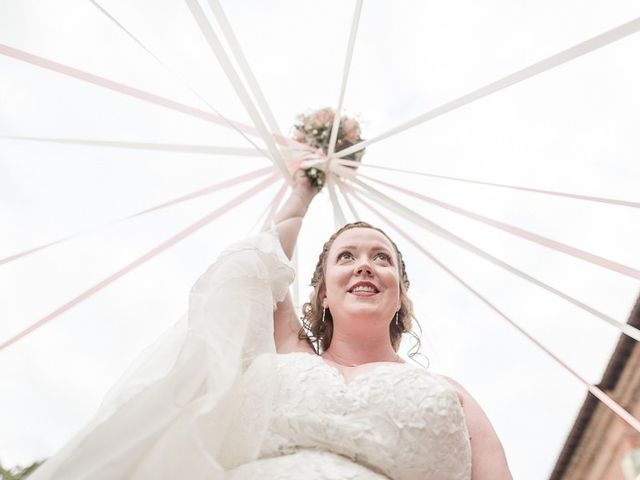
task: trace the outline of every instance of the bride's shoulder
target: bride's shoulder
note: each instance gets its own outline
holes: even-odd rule
[[[437,373],[436,376],[448,382],[453,387],[457,390],[466,391],[459,382],[458,382],[452,378],[446,375]]]
[[[457,381],[450,377],[446,375],[440,374],[436,374],[436,376],[448,383],[455,391],[457,393],[460,403],[463,408],[465,407],[465,402],[468,398],[472,398],[468,391]]]
[[[439,376],[447,382],[458,392],[469,435],[470,444],[472,452],[473,478],[512,480],[504,449],[487,415],[478,402],[459,382],[445,375]]]
[[[448,376],[439,374],[438,376],[450,384],[458,395],[462,407],[466,415],[481,416],[485,416],[484,412],[478,402],[459,382]]]

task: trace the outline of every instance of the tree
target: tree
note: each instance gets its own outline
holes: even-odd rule
[[[30,465],[25,467],[19,466],[19,465],[9,469],[5,469],[0,462],[0,480],[21,480],[26,478],[42,464],[44,460],[34,462]]]

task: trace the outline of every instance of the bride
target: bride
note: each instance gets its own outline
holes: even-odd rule
[[[317,192],[301,169],[296,172],[292,193],[278,213],[274,229],[230,246],[193,286],[187,314],[135,363],[106,397],[95,417],[61,450],[36,471],[32,479],[157,479],[172,478],[243,480],[266,479],[343,480],[491,480],[512,479],[502,446],[488,419],[474,398],[454,380],[405,363],[397,353],[402,333],[411,330],[412,303],[407,296],[408,281],[401,253],[385,233],[363,222],[345,225],[325,243],[312,280],[313,294],[303,308],[303,321],[312,337],[300,326],[288,290],[294,274],[290,262],[304,215]]]

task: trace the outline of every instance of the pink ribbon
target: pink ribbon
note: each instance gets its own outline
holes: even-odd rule
[[[274,174],[228,202],[211,213],[166,240],[135,260],[72,299],[17,334],[0,344],[1,351],[43,326],[101,290],[107,286],[166,250],[237,206],[275,182],[279,174]]]
[[[633,278],[640,280],[640,271],[628,266],[551,239],[534,233],[524,229],[492,219],[447,203],[392,184],[363,175],[362,177],[377,183],[407,194],[446,209],[514,235],[585,261]]]
[[[600,400],[616,414],[638,432],[640,432],[640,421],[632,415],[599,388],[593,385],[553,353],[546,347],[516,323],[508,316],[492,303],[441,262],[419,243],[370,204],[361,198],[351,189],[349,189],[351,194],[361,203],[398,232],[410,243],[437,265],[450,275],[464,287],[485,304],[553,359],[557,363],[579,381],[586,386],[589,391]]]
[[[0,43],[0,53],[13,58],[78,79],[96,85],[151,103],[201,119],[227,127],[231,126],[245,133],[255,136],[260,136],[259,132],[254,127],[234,121],[228,120],[218,115],[178,102],[117,82],[38,56],[29,53]],[[307,146],[281,135],[272,134],[277,143],[284,146],[294,146],[308,151]]]
[[[557,196],[588,201],[625,206],[635,208],[640,208],[640,202],[638,202],[591,196],[587,195],[547,190],[518,186],[488,182],[457,177],[433,174],[429,173],[370,164],[363,164],[355,161],[336,158],[332,160],[344,166],[361,166],[389,171],[393,171],[435,178],[475,184],[511,189],[528,192],[538,193]]]
[[[268,206],[269,210],[266,218],[262,226],[262,230],[265,230],[269,228],[278,210],[285,193],[288,187],[288,184],[284,183],[274,197],[269,207]]]
[[[158,210],[170,207],[170,206],[226,188],[264,175],[274,170],[273,167],[266,167],[219,183],[177,198],[159,205],[150,208],[119,219],[109,223],[111,224],[117,224],[123,221]],[[40,245],[7,257],[0,259],[0,265],[6,264],[52,246],[78,237],[92,231],[90,230],[85,230],[48,243]]]

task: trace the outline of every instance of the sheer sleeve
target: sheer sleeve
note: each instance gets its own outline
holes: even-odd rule
[[[275,228],[229,246],[195,283],[190,294],[188,312],[153,345],[146,349],[108,393],[93,419],[58,452],[43,464],[32,476],[33,480],[52,479],[143,479],[156,478],[223,479],[225,467],[253,460],[257,457],[271,409],[271,400],[277,386],[275,375],[265,383],[263,402],[254,413],[251,432],[229,431],[242,397],[242,374],[262,353],[276,353],[273,332],[273,312],[277,303],[283,299],[294,276],[294,270],[283,252]],[[260,363],[275,361],[273,354],[260,357]],[[261,372],[275,372],[275,366],[261,365]]]

